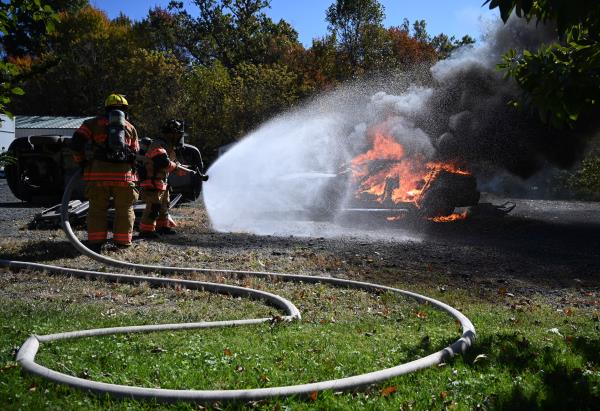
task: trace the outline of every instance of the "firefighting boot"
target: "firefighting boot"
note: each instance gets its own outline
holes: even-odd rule
[[[104,253],[107,254],[119,252],[120,250],[116,244],[112,242],[107,242],[103,248]]]
[[[174,230],[170,227],[162,227],[157,229],[158,233],[159,233],[162,235],[173,235],[177,234],[177,231]]]
[[[105,244],[101,242],[89,242],[89,241],[84,244],[89,250],[90,250],[97,254],[101,254],[102,250],[102,246]]]
[[[151,231],[141,231],[138,236],[138,238],[142,239],[151,240],[159,239],[161,237],[160,236],[157,232]]]

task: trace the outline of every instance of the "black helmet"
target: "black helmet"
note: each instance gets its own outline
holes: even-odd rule
[[[169,119],[162,125],[161,130],[165,134],[169,133],[182,134],[184,133],[184,122],[180,120],[174,119]]]
[[[152,143],[152,139],[148,137],[144,137],[139,141],[140,149],[140,150],[145,151],[149,148]]]

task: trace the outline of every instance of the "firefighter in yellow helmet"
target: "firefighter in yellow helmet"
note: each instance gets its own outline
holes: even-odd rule
[[[87,219],[88,241],[90,248],[98,253],[107,239],[107,216],[111,197],[115,208],[113,231],[113,243],[121,249],[131,245],[134,221],[133,203],[139,198],[135,185],[137,179],[134,166],[136,153],[140,150],[136,128],[127,119],[128,103],[125,97],[119,94],[110,94],[105,102],[105,113],[85,121],[75,132],[71,141],[71,147],[74,153],[74,159],[83,170],[83,178],[86,182],[85,194],[89,201],[89,210]],[[92,159],[85,159],[85,149],[87,144],[91,144]]]
[[[178,162],[176,156],[176,147],[183,146],[184,128],[183,121],[172,119],[165,122],[161,128],[162,134],[160,138],[154,139],[146,150],[143,174],[144,176],[140,185],[143,189],[142,198],[146,205],[139,227],[141,238],[157,238],[159,234],[176,234],[173,229],[176,225],[169,213],[169,189],[167,181],[170,172],[187,173],[195,173],[195,171],[187,169]]]

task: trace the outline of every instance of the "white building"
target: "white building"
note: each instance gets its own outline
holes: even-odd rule
[[[12,141],[15,137],[15,123],[14,119],[11,119],[5,115],[0,115],[1,126],[0,129],[0,152],[7,150]]]
[[[44,116],[19,116],[21,115],[15,117],[15,138],[27,136],[46,135],[51,135],[72,136],[75,131],[83,122],[85,120],[92,117],[66,117]]]

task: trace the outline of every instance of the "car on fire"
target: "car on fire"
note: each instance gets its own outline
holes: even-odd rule
[[[431,219],[448,216],[454,213],[456,208],[470,207],[475,206],[479,203],[480,193],[477,188],[477,180],[471,173],[458,173],[439,169],[430,171],[420,183],[413,197],[408,200],[395,200],[393,194],[398,187],[398,180],[392,177],[386,179],[381,190],[375,194],[361,191],[359,182],[348,172],[337,173],[303,173],[290,176],[282,176],[286,180],[296,180],[301,178],[308,184],[320,184],[319,194],[302,205],[313,219],[328,219],[340,212],[379,212],[391,215],[403,214]]]

